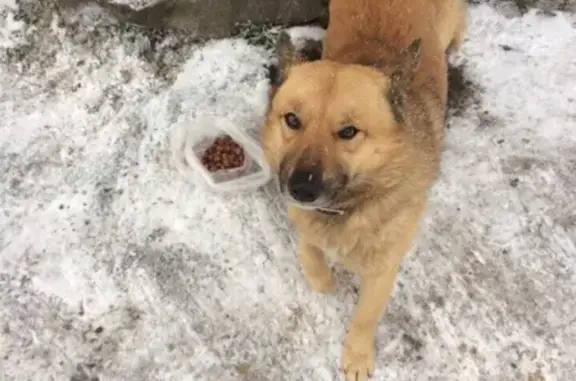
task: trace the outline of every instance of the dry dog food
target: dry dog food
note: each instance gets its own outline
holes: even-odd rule
[[[201,159],[202,164],[208,171],[213,172],[228,169],[238,168],[243,166],[245,158],[245,154],[242,147],[230,137],[226,135],[216,138],[212,144],[205,151]]]

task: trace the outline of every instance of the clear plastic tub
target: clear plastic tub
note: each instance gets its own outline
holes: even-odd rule
[[[200,116],[187,126],[183,126],[184,130],[180,132],[182,154],[179,160],[187,167],[197,174],[200,179],[211,189],[220,192],[233,192],[257,189],[270,181],[271,177],[270,169],[265,160],[263,152],[254,134],[236,127],[227,119],[215,116]],[[206,150],[220,137],[228,137],[240,145],[244,152],[243,164],[236,168],[219,170],[212,172],[207,169],[202,162],[202,157]]]

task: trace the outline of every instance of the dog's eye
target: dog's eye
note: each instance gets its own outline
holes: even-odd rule
[[[301,125],[301,122],[297,115],[291,112],[284,115],[284,120],[287,126],[291,129],[296,130],[300,129]]]
[[[344,128],[340,130],[339,130],[337,134],[340,139],[346,140],[350,140],[356,136],[359,131],[356,127],[352,126],[348,126]]]

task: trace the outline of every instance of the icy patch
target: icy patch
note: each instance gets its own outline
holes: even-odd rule
[[[323,40],[326,32],[323,28],[317,27],[294,27],[287,30],[296,49],[300,49],[303,47],[307,40]]]
[[[13,47],[22,42],[22,32],[25,25],[23,22],[15,19],[14,9],[16,5],[9,2],[4,3],[0,3],[0,49],[4,49]]]
[[[8,8],[15,9],[17,6],[16,0],[0,0],[0,9]]]
[[[145,8],[150,7],[164,0],[105,0],[111,3],[127,6],[135,10],[139,10]]]

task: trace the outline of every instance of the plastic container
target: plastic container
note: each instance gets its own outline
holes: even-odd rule
[[[215,116],[200,116],[185,127],[184,136],[185,141],[183,145],[183,159],[187,167],[194,171],[203,182],[211,189],[218,192],[235,192],[256,189],[264,185],[270,181],[271,177],[270,169],[265,160],[263,152],[256,138],[257,134],[252,131],[245,131],[236,127],[227,119]],[[243,165],[236,168],[219,170],[211,173],[202,163],[202,157],[204,153],[214,142],[217,137],[229,137],[241,146],[244,152],[244,158]]]

